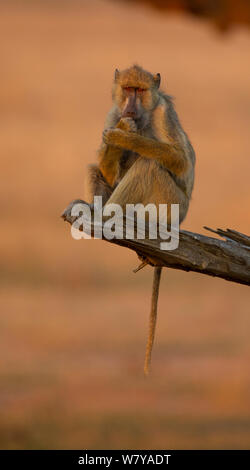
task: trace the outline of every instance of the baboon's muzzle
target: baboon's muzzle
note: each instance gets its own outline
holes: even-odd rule
[[[138,115],[136,103],[136,92],[132,93],[128,96],[128,98],[127,103],[123,111],[122,116],[123,117],[129,117],[135,120],[136,119],[138,118]]]

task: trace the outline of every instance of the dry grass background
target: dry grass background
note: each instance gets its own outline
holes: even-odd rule
[[[95,161],[105,115],[110,105],[110,85],[115,67],[126,67],[135,61],[154,72],[161,72],[163,87],[176,97],[177,110],[197,152],[196,182],[189,214],[182,228],[203,232],[202,225],[234,228],[246,233],[250,232],[249,207],[249,120],[250,116],[249,61],[250,35],[245,29],[234,29],[227,35],[221,35],[204,22],[183,16],[167,16],[150,10],[107,0],[48,2],[0,2],[0,39],[1,71],[0,78],[1,226],[0,303],[1,307],[0,376],[0,448],[249,448],[250,436],[250,325],[248,288],[220,280],[168,270],[164,272],[159,303],[159,318],[152,373],[148,380],[144,379],[142,370],[147,327],[152,272],[149,267],[134,276],[132,269],[138,264],[135,255],[124,249],[95,240],[77,242],[71,238],[69,227],[58,218],[70,199],[84,196],[84,182],[87,164]]]

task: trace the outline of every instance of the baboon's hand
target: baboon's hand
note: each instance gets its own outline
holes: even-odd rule
[[[125,131],[122,130],[117,128],[108,128],[110,129],[105,129],[103,132],[103,142],[108,145],[111,145],[116,146],[120,139],[120,137],[125,137]]]
[[[137,131],[137,126],[135,122],[132,118],[126,117],[128,118],[122,118],[118,123],[116,127],[117,128],[109,128],[104,130],[103,133],[103,142],[106,144],[112,145],[116,145],[116,143],[119,138],[119,136],[125,136],[125,133],[136,133]]]
[[[140,154],[140,148],[144,138],[135,132],[128,132],[118,128],[104,130],[103,135],[103,140],[106,145],[112,146],[124,149],[135,151]],[[152,141],[154,145],[155,141]]]
[[[128,117],[124,118],[121,118],[121,119],[117,125],[117,128],[121,129],[128,132],[137,132],[137,126],[135,122],[132,118]]]

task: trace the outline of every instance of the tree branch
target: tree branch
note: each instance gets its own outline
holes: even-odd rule
[[[179,244],[178,248],[172,251],[160,250],[161,239],[154,240],[147,237],[143,240],[136,237],[132,239],[120,238],[107,239],[102,235],[103,239],[111,243],[126,247],[134,251],[141,256],[146,257],[151,265],[167,267],[187,271],[192,271],[211,276],[215,276],[230,281],[247,285],[250,285],[250,237],[236,231],[228,229],[225,231],[221,229],[214,230],[207,227],[203,227],[208,230],[226,239],[225,240],[209,237],[199,234],[181,230],[179,236]],[[71,216],[72,205],[78,201],[74,201],[65,210],[62,215],[63,219],[71,224],[77,219]],[[91,233],[97,228],[103,231],[103,224],[91,222],[90,229]],[[125,221],[128,222],[128,219],[121,219],[121,229],[125,228]]]

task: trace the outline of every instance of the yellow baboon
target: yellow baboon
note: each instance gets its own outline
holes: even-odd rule
[[[117,203],[125,210],[127,204],[135,204],[140,203],[145,206],[149,203],[158,204],[179,204],[179,210],[180,224],[184,219],[188,210],[194,179],[195,154],[192,146],[180,123],[171,97],[159,89],[161,77],[159,73],[154,75],[135,65],[123,71],[116,70],[112,91],[113,105],[107,116],[103,134],[103,141],[98,153],[99,165],[91,165],[89,171],[92,195],[102,195],[104,203]],[[144,370],[147,375],[150,363],[156,323],[158,293],[162,267],[155,267],[150,322],[150,329],[147,346]]]

